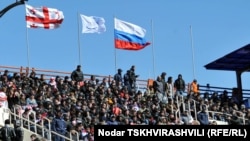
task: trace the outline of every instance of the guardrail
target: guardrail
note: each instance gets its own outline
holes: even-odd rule
[[[43,69],[36,68],[32,67],[32,68],[20,66],[21,67],[10,66],[6,66],[0,65],[0,73],[2,73],[6,70],[7,70],[11,73],[25,74],[23,75],[28,76],[33,71],[35,71],[38,76],[42,74],[44,75],[46,79],[48,79],[53,76],[53,77],[57,76],[61,77],[70,76],[71,72],[64,71],[60,71]],[[205,84],[207,85],[199,85],[200,92],[203,93],[208,91],[213,92],[215,91],[219,93],[223,93],[224,90],[227,90],[229,95],[233,94],[232,93],[233,88],[219,87],[214,86],[210,86],[210,84]],[[147,89],[149,85],[152,85],[153,79],[141,80],[143,79],[137,79],[137,88],[140,89]],[[103,75],[89,74],[85,74],[84,72],[84,76],[86,76],[86,79],[89,79],[91,75],[94,75],[95,77],[100,79],[107,78],[111,80],[113,79],[113,75],[109,75],[107,76]],[[243,98],[250,98],[250,90],[244,89],[242,90]],[[189,84],[190,83],[187,83],[187,87]]]
[[[20,67],[10,66],[6,66],[0,65],[0,73],[2,73],[6,70],[7,70],[11,73],[18,73],[19,75],[22,74],[26,76],[30,76],[28,75],[33,71],[35,71],[38,76],[42,74],[44,75],[47,80],[51,77],[59,76],[60,77],[70,76],[71,72],[62,71],[50,70],[34,68],[25,67],[21,66]],[[210,91],[210,92],[214,92],[223,93],[224,90],[227,90],[230,97],[232,94],[233,88],[219,87],[214,86],[210,86],[210,84],[205,84],[207,85],[199,85],[199,89],[201,93],[204,93]],[[146,90],[150,84],[151,85],[152,85],[153,79],[144,80],[140,79],[137,79],[137,89],[144,90]],[[84,74],[85,78],[88,79],[89,79],[91,75],[93,75],[97,78],[100,79],[107,78],[110,80],[114,79],[113,78],[113,75],[103,76],[105,75],[88,74]],[[243,98],[243,99],[250,98],[250,90],[244,89],[242,90]],[[190,83],[187,83],[187,87],[189,84]]]
[[[35,71],[37,76],[39,76],[43,74],[46,80],[49,80],[50,77],[54,77],[58,76],[61,77],[70,76],[71,74],[71,72],[59,71],[53,70],[49,70],[34,68],[25,67],[19,66],[21,67],[7,66],[1,66],[0,64],[0,74],[1,74],[6,70],[8,70],[10,74],[11,73],[18,73],[19,75],[22,74],[26,76],[30,76],[28,75],[33,71]],[[84,73],[85,78],[86,80],[90,79],[91,76],[94,75],[97,79],[102,80],[103,78],[107,78],[111,81],[113,79],[113,75],[107,75],[109,76],[93,74],[89,74]],[[137,79],[137,89],[141,89],[145,90],[147,87],[148,80]]]

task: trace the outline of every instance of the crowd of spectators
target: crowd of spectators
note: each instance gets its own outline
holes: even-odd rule
[[[180,73],[175,80],[173,76],[168,76],[166,72],[161,73],[144,91],[136,88],[136,80],[139,76],[136,72],[135,66],[131,66],[123,75],[123,69],[118,69],[114,77],[104,77],[101,80],[94,75],[89,78],[85,78],[79,64],[70,76],[58,77],[60,76],[50,77],[48,81],[43,74],[37,75],[34,69],[29,75],[15,73],[11,74],[7,69],[0,77],[0,90],[6,93],[8,102],[9,109],[13,111],[17,109],[16,107],[22,107],[17,112],[25,118],[33,119],[34,122],[48,128],[48,122],[42,122],[44,118],[51,119],[51,129],[59,134],[76,138],[74,135],[80,135],[77,137],[90,141],[94,140],[93,136],[94,132],[94,125],[201,125],[215,125],[219,121],[227,122],[229,125],[234,124],[244,124],[249,125],[250,111],[243,103],[236,98],[228,96],[226,90],[221,94],[214,92],[210,92],[200,93],[197,80],[193,80],[188,86]],[[55,141],[60,140],[61,137],[54,135],[53,137]],[[23,123],[25,128],[29,128],[27,123]],[[29,112],[36,112],[35,116]]]

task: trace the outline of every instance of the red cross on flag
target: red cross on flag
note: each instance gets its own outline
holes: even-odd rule
[[[51,8],[45,7],[36,8],[26,4],[26,19],[27,27],[30,28],[38,28],[53,29],[58,28],[63,21],[64,17],[63,12],[58,10],[58,9]]]

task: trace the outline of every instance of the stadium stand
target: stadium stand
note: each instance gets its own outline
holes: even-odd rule
[[[189,89],[190,83],[186,84],[186,92],[182,95],[176,95],[174,87],[171,95],[164,98],[164,94],[160,93],[153,86],[155,80],[150,79],[146,80],[136,80],[136,85],[130,89],[122,84],[116,84],[113,78],[113,74],[109,76],[104,76],[89,74],[84,74],[84,82],[78,84],[70,79],[71,72],[66,72],[24,67],[0,66],[0,89],[3,94],[0,99],[0,125],[3,126],[3,121],[8,118],[13,122],[18,119],[22,121],[22,128],[25,129],[25,140],[29,140],[31,134],[35,134],[40,138],[45,138],[48,140],[55,140],[55,138],[64,138],[68,140],[76,141],[84,139],[90,141],[94,140],[93,136],[94,125],[165,125],[195,125],[200,124],[197,118],[197,114],[201,111],[201,107],[205,104],[207,114],[209,117],[209,124],[224,125],[238,124],[243,125],[249,125],[248,120],[250,116],[249,103],[248,105],[249,97],[248,90],[243,91],[243,100],[237,99],[237,88],[229,88],[213,87],[209,85],[199,85],[199,95],[192,95]],[[58,123],[63,130],[57,131],[54,127]],[[60,118],[55,118],[59,112],[63,112]],[[62,125],[61,119],[62,117],[66,126]]]

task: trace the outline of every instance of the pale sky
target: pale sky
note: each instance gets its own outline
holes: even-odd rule
[[[43,69],[63,71],[71,72],[80,63],[82,66],[84,73],[102,75],[114,75],[119,67],[123,70],[123,75],[132,65],[136,65],[136,72],[140,75],[139,79],[155,78],[163,72],[167,72],[167,77],[172,76],[175,80],[179,74],[182,74],[184,79],[187,83],[196,78],[199,84],[204,85],[208,83],[212,86],[216,86],[232,88],[236,86],[236,77],[235,72],[227,71],[206,70],[204,66],[209,63],[249,43],[250,39],[250,1],[246,0],[234,1],[236,0],[190,0],[186,1],[182,0],[158,0],[154,1],[150,0],[146,1],[138,0],[110,0],[106,1],[94,0],[75,0],[71,1],[49,0],[30,0],[26,3],[35,7],[45,6],[62,10],[65,18],[60,28],[52,30],[38,29],[26,29],[25,14],[25,5],[15,7],[6,13],[0,20],[1,41],[0,44],[1,50],[0,61],[0,65],[15,66],[28,66]],[[147,32],[145,38],[153,44],[139,51],[114,50],[114,17],[137,25],[145,28]],[[101,34],[81,34],[81,23],[79,14],[83,14],[87,16],[98,16],[104,18],[107,31]],[[249,81],[250,77],[249,73],[243,73],[242,78],[243,89],[250,89]],[[4,0],[0,4],[1,10],[16,0]]]

